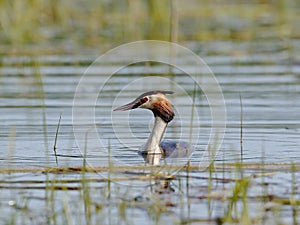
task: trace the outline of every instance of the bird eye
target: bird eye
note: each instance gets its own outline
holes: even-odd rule
[[[145,97],[142,99],[143,103],[144,103],[148,101],[148,99],[149,98]]]

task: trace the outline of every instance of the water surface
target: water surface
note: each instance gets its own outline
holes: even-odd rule
[[[291,173],[291,166],[273,168],[271,165],[287,165],[300,162],[299,146],[300,118],[300,58],[292,53],[299,51],[300,43],[294,40],[292,52],[275,48],[281,42],[267,45],[252,43],[185,43],[191,50],[206,49],[198,53],[208,64],[218,80],[226,102],[227,116],[227,128],[222,147],[216,158],[217,170],[213,177],[235,179],[237,175],[234,168],[223,168],[223,164],[241,162],[251,165],[264,163],[265,171],[251,166],[245,172],[244,176],[251,176],[267,171],[270,175],[253,178],[248,197],[250,215],[257,216],[269,201],[251,200],[262,195],[286,198],[295,193],[299,195],[299,188],[293,193],[291,187],[293,182],[299,182],[299,172]],[[27,56],[3,56],[0,74],[0,126],[1,169],[31,169],[65,167],[81,167],[84,163],[83,152],[79,149],[73,134],[72,121],[72,106],[76,87],[87,67],[99,55],[91,53],[90,55],[46,55],[33,59]],[[152,125],[152,113],[141,110],[123,114],[111,114],[114,105],[131,101],[137,94],[149,89],[179,90],[175,84],[189,94],[194,93],[195,88],[189,76],[177,70],[173,70],[174,74],[168,74],[169,67],[161,64],[136,64],[122,69],[110,79],[102,91],[93,83],[118,63],[118,59],[112,59],[111,65],[95,66],[91,72],[91,90],[99,91],[95,109],[97,131],[99,136],[113,157],[123,165],[143,165],[143,159],[137,155],[137,150],[148,136]],[[148,182],[137,180],[131,182],[127,180],[125,184],[141,187],[135,192],[128,186],[118,186],[118,182],[109,189],[106,182],[98,181],[88,183],[92,187],[94,200],[92,206],[101,213],[94,215],[91,219],[105,218],[104,223],[129,222],[128,215],[140,215],[132,219],[137,224],[146,217],[161,223],[168,221],[172,218],[175,222],[195,219],[204,224],[215,221],[216,217],[222,217],[227,204],[214,197],[216,201],[198,200],[208,196],[209,172],[199,169],[188,174],[192,177],[186,180],[184,171],[178,174],[178,178],[171,185],[173,190],[162,195],[148,196],[153,190],[147,188]],[[75,180],[74,184],[66,183],[61,185],[69,188],[65,202],[71,204],[82,198],[78,195],[82,187],[80,173],[52,174],[45,174],[38,172],[1,174],[1,205],[7,216],[26,207],[32,216],[39,215],[35,208],[46,207],[45,187],[47,180],[56,179]],[[210,112],[209,105],[201,90],[197,88],[195,104],[198,119],[192,123],[199,123],[199,133],[192,138],[200,138],[195,147],[196,151],[191,160],[192,165],[200,165],[202,152],[206,149],[210,130]],[[165,138],[172,139],[189,138],[191,102],[187,101],[185,93],[179,91],[169,97],[175,106],[182,109],[181,115],[177,115],[168,128]],[[212,180],[212,194],[216,196],[227,196],[235,182]],[[85,159],[94,166],[105,166],[98,156],[98,149],[89,149]],[[289,205],[279,207],[282,220],[290,223],[294,207]],[[157,215],[157,208],[152,208],[154,214],[146,212],[159,198],[165,207],[161,215]],[[54,140],[60,113],[62,117],[57,140],[57,164],[53,149]],[[145,86],[135,86],[120,93],[129,83],[147,77]],[[90,178],[108,177],[105,171],[99,174],[87,173]],[[112,123],[114,119],[119,123],[118,131],[122,138],[120,142]],[[57,190],[54,202],[59,202],[65,191]],[[240,96],[242,100],[242,142],[243,156],[241,156],[241,111]],[[124,218],[105,217],[115,213],[124,214]],[[36,221],[42,221],[50,215],[45,212]],[[121,209],[121,204],[131,204],[132,208]],[[107,191],[112,193],[110,199],[106,198]],[[129,122],[131,134],[125,129]],[[75,213],[77,207],[69,209]],[[267,190],[261,182],[267,183]],[[79,209],[80,213],[85,214],[83,209]],[[102,209],[106,205],[111,205],[106,209]],[[2,220],[7,220],[3,213]],[[164,78],[167,82],[159,82]],[[170,202],[175,206],[167,206]],[[64,208],[54,208],[58,211]],[[199,211],[203,212],[199,218]]]

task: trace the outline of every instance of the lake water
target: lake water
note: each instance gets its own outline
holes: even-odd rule
[[[285,200],[293,196],[299,201],[299,188],[300,176],[299,172],[300,120],[300,57],[296,54],[300,49],[300,41],[290,43],[291,49],[286,49],[283,40],[273,42],[233,43],[229,42],[187,43],[183,44],[201,57],[208,65],[219,82],[225,100],[227,116],[226,131],[222,145],[215,159],[216,169],[211,178],[208,170],[197,169],[187,174],[184,170],[175,175],[176,179],[171,182],[169,188],[162,188],[159,183],[153,186],[149,180],[135,179],[141,172],[130,171],[114,174],[119,178],[123,175],[127,179],[111,183],[104,179],[110,176],[106,171],[84,174],[92,181],[88,182],[92,204],[89,215],[81,203],[86,190],[82,185],[82,172],[52,173],[41,173],[39,169],[54,168],[80,167],[84,164],[83,153],[88,164],[95,167],[107,166],[107,158],[103,159],[99,152],[104,152],[114,159],[114,164],[127,166],[144,165],[144,161],[136,152],[148,136],[153,124],[151,112],[141,110],[129,112],[111,112],[114,107],[130,102],[143,92],[153,89],[175,90],[174,94],[169,96],[178,113],[168,129],[165,138],[189,140],[188,133],[191,127],[197,127],[192,140],[198,138],[191,161],[192,166],[201,164],[201,157],[207,146],[211,125],[211,113],[208,101],[199,88],[195,88],[193,80],[186,74],[173,68],[173,74],[169,75],[170,67],[159,63],[140,63],[131,65],[120,70],[106,82],[102,90],[97,84],[119,63],[117,57],[108,64],[94,66],[90,71],[90,84],[88,92],[99,93],[95,102],[95,119],[96,129],[103,145],[100,149],[87,147],[87,153],[79,148],[73,133],[72,108],[77,85],[88,67],[99,55],[92,50],[90,54],[80,55],[45,55],[34,58],[26,56],[3,56],[0,71],[0,114],[1,128],[0,132],[1,162],[1,215],[0,221],[4,224],[14,218],[17,223],[22,221],[26,224],[48,222],[55,214],[56,220],[77,224],[88,221],[93,225],[100,219],[106,224],[138,224],[146,219],[148,224],[172,222],[176,223],[215,224],[218,218],[222,218],[228,207],[228,201],[221,199],[229,196],[235,184],[234,179],[241,176],[235,167],[229,165],[242,161],[245,165],[243,176],[252,177],[247,196],[249,217],[258,219],[266,224],[277,224],[279,220],[290,224],[300,222],[299,205],[284,204],[280,205],[269,199],[259,199],[267,196]],[[60,114],[62,114],[57,141],[57,164],[53,149],[55,136]],[[241,111],[240,96],[242,100],[242,116],[243,132],[242,140],[243,156],[241,160]],[[196,116],[191,125],[191,107],[194,103]],[[51,190],[51,179],[61,188]],[[291,173],[291,163],[296,163],[295,171]],[[190,101],[192,94],[196,93],[194,101]],[[83,110],[91,105],[82,105]],[[267,175],[259,176],[267,171]],[[262,210],[270,206],[270,210]],[[242,201],[236,204],[242,206]],[[10,174],[7,169],[14,171]]]

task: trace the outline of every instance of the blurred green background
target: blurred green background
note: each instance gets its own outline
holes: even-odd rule
[[[93,1],[79,0],[0,0],[0,20],[1,30],[0,34],[1,54],[40,52],[44,53],[79,47],[93,47],[98,46],[108,48],[127,42],[146,39],[156,39],[179,42],[188,41],[207,41],[220,40],[249,41],[261,39],[296,39],[300,37],[300,0],[294,0],[220,1],[201,0],[203,1],[191,0],[184,1],[174,0],[118,0],[114,1],[104,0]]]

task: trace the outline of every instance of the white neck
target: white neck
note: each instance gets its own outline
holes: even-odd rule
[[[162,153],[160,147],[160,143],[166,129],[167,125],[167,123],[159,117],[157,115],[155,118],[154,126],[152,132],[149,137],[146,143],[143,147],[142,151],[145,151],[149,153]]]

